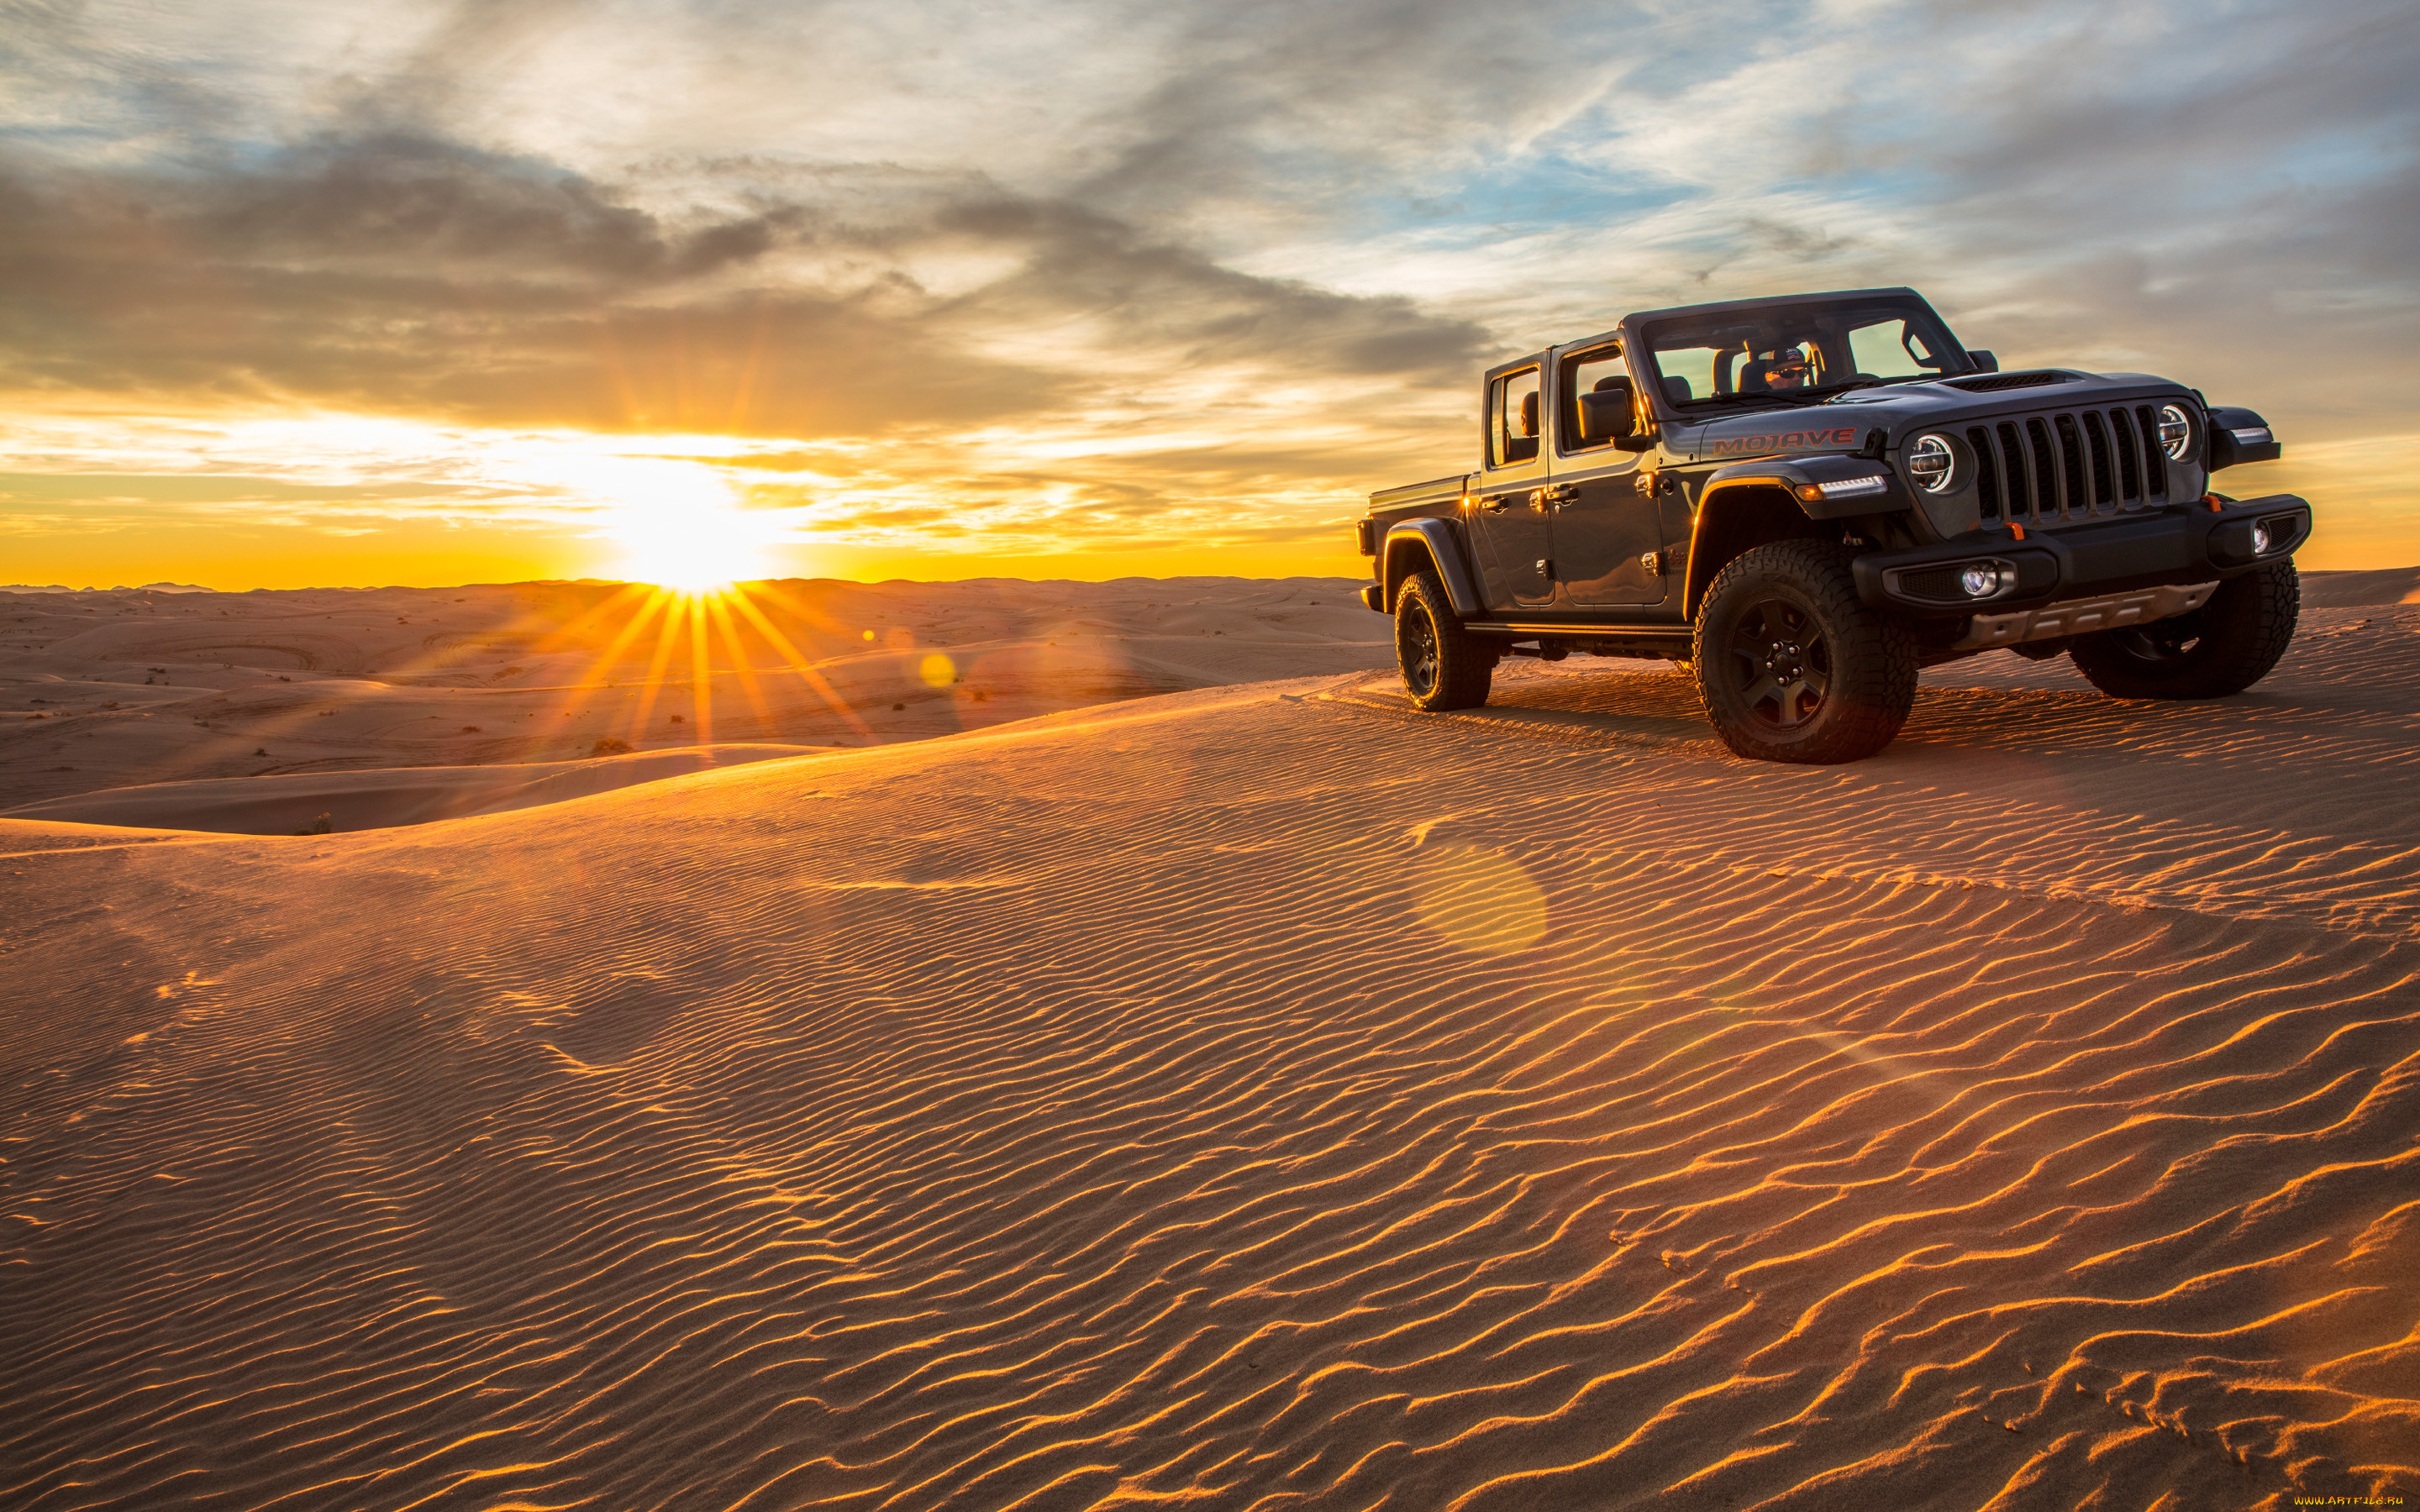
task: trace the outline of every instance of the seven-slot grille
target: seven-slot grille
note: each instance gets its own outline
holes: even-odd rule
[[[2060,521],[2165,501],[2168,486],[2167,459],[2159,443],[2156,408],[2145,405],[2037,414],[1968,426],[1964,434],[1977,464],[1981,517],[1986,520]]]

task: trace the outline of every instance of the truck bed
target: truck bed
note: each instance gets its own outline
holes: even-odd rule
[[[1371,495],[1371,508],[1373,513],[1419,506],[1459,498],[1467,483],[1468,474],[1459,474],[1382,490]]]

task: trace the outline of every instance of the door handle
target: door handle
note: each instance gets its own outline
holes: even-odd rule
[[[1567,502],[1576,500],[1581,492],[1576,485],[1559,485],[1545,487],[1538,490],[1544,500],[1555,502]]]
[[[1482,496],[1481,502],[1483,508],[1488,512],[1497,514],[1503,513],[1509,505],[1511,496],[1503,495]]]

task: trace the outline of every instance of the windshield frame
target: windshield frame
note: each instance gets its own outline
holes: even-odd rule
[[[1877,383],[1846,377],[1808,388],[1755,393],[1721,392],[1677,401],[1668,394],[1656,344],[1677,333],[1737,334],[1745,341],[1748,334],[1795,330],[1794,343],[1821,342],[1820,323],[1844,328],[1835,339],[1845,347],[1845,326],[1857,316],[1901,319],[1922,335],[1939,335],[1939,370],[1879,378],[1879,386],[1937,381],[1981,372],[1945,320],[1922,299],[1905,291],[1783,299],[1663,312],[1624,323],[1633,371],[1644,368],[1653,376],[1647,392],[1659,415],[1680,422],[1700,423],[1723,416],[1820,404],[1838,394],[1875,387]],[[1710,341],[1699,345],[1730,347]]]

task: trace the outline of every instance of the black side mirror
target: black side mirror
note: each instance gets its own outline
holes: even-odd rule
[[[1965,355],[1977,371],[1988,373],[1999,371],[1999,365],[1995,355],[1988,349],[1968,349]]]
[[[1652,444],[1642,436],[1637,421],[1635,389],[1628,378],[1609,378],[1600,380],[1594,391],[1577,396],[1580,439],[1583,444],[1595,445],[1609,441],[1623,450],[1643,451]]]

